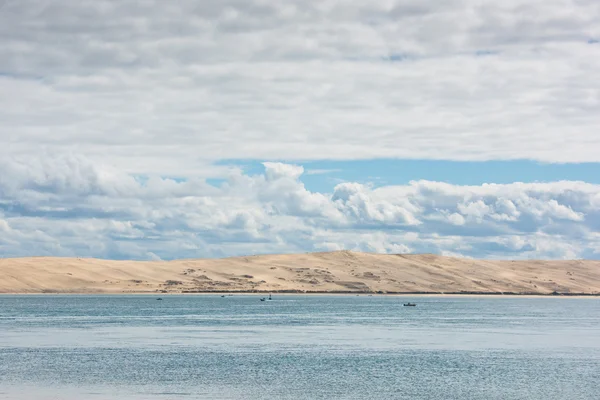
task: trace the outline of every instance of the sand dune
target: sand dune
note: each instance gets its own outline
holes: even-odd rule
[[[495,261],[452,258],[427,254],[415,255],[386,255],[341,251],[324,253],[254,256],[218,259],[198,259],[167,261],[117,261],[94,259],[41,257],[0,259],[0,293],[133,293],[240,292],[369,292],[398,293],[457,293],[572,294],[600,294],[600,261]]]

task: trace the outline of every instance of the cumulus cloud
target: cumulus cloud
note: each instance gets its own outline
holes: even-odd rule
[[[329,193],[311,192],[301,181],[303,169],[300,165],[265,163],[264,173],[255,175],[233,173],[227,182],[217,187],[200,180],[175,180],[153,176],[143,180],[103,165],[97,165],[83,156],[66,156],[26,160],[6,159],[0,166],[0,252],[3,256],[44,255],[86,256],[143,259],[193,257],[213,257],[248,254],[349,249],[389,253],[426,252],[473,257],[502,258],[600,258],[600,208],[597,202],[600,186],[583,182],[565,181],[546,183],[464,186],[428,181],[413,181],[406,185],[375,187],[349,182],[339,184]]]
[[[597,128],[600,124],[600,85],[597,72],[600,68],[600,9],[595,0],[552,0],[485,2],[471,0],[433,1],[304,1],[267,2],[255,0],[157,1],[112,0],[74,1],[6,0],[0,14],[0,140],[11,145],[0,148],[0,155],[16,154],[31,157],[44,149],[50,153],[69,150],[134,174],[162,174],[172,176],[227,175],[230,171],[211,162],[224,159],[350,159],[382,157],[461,160],[532,159],[553,162],[600,161]]]

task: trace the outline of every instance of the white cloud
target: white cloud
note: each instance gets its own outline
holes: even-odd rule
[[[465,220],[464,216],[458,213],[453,213],[447,216],[450,223],[461,226],[464,225],[466,220]]]
[[[264,174],[253,175],[233,174],[227,183],[216,189],[202,180],[178,181],[157,177],[141,180],[103,165],[97,165],[83,157],[60,156],[41,159],[3,161],[0,188],[0,255],[5,256],[30,255],[54,255],[152,259],[156,258],[205,257],[281,252],[296,252],[344,249],[394,253],[423,252],[494,258],[600,258],[600,208],[596,202],[600,185],[571,181],[544,183],[468,186],[426,181],[415,181],[405,185],[374,188],[351,182],[337,185],[332,194],[309,191],[300,180],[302,166],[266,162]]]
[[[466,216],[473,219],[478,222],[481,222],[484,218],[486,216],[490,213],[490,208],[483,200],[478,200],[474,202],[470,202],[467,204],[458,204],[458,209],[462,215]]]
[[[337,208],[349,218],[363,223],[370,224],[405,225],[417,225],[421,223],[413,214],[418,208],[408,200],[403,198],[389,199],[380,195],[378,190],[372,190],[361,184],[355,183],[344,183],[335,186],[332,198]]]
[[[3,219],[0,219],[0,231],[5,232],[3,233],[7,233],[10,231],[10,227],[8,223],[8,222]]]
[[[306,175],[319,175],[330,174],[336,172],[340,172],[343,170],[339,169],[310,169],[305,172]]]
[[[434,1],[311,1],[266,2],[254,0],[180,1],[170,4],[156,0],[114,0],[74,1],[8,0],[0,14],[0,140],[11,145],[0,148],[0,158],[9,154],[35,158],[42,149],[51,154],[69,149],[94,161],[137,174],[156,174],[181,177],[227,175],[228,169],[211,163],[223,159],[349,159],[382,157],[461,160],[532,159],[554,162],[599,161],[600,92],[600,45],[592,40],[600,38],[600,9],[594,0],[513,0],[484,3],[472,0]]]
[[[294,180],[298,178],[304,173],[304,169],[302,166],[292,165],[282,163],[264,162],[263,165],[265,168],[265,176],[268,181],[274,181],[280,179],[290,178],[290,179]]]
[[[600,43],[600,6],[593,0],[421,1],[298,1],[276,2],[229,0],[183,1],[133,0],[8,0],[0,10],[0,185],[0,255],[46,254],[144,258],[224,255],[347,248],[387,252],[426,251],[488,257],[600,257],[600,193],[598,186],[580,182],[467,186],[417,180],[407,185],[374,187],[356,182],[340,182],[331,193],[310,192],[299,180],[300,175],[326,172],[278,162],[264,163],[265,174],[247,175],[223,159],[286,160],[300,164],[303,160],[389,158],[468,160],[531,159],[552,162],[600,162],[600,112]],[[219,188],[206,183],[206,178],[227,179]]]

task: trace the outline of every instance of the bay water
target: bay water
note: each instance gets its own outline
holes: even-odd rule
[[[161,295],[162,301],[151,295],[1,295],[0,300],[0,399],[421,399],[600,399],[600,298],[513,297],[405,297],[401,296],[275,295],[272,300],[260,301],[260,295]],[[416,307],[403,307],[409,301],[418,303]]]

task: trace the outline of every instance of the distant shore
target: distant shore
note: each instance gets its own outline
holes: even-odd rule
[[[338,251],[319,253],[253,256],[218,259],[191,259],[168,261],[124,261],[77,258],[34,257],[24,258],[0,259],[0,293],[9,294],[228,294],[287,294],[425,296],[499,296],[600,297],[600,261],[588,260],[555,261],[541,260],[500,261],[463,259],[426,254],[392,255]]]
[[[227,297],[238,296],[264,296],[269,294],[281,296],[316,296],[320,295],[329,296],[364,296],[399,297],[425,298],[427,297],[480,297],[493,298],[526,297],[561,298],[600,298],[600,293],[560,293],[556,294],[536,293],[489,293],[485,292],[481,293],[441,293],[425,292],[414,293],[394,292],[388,293],[366,292],[328,292],[322,291],[292,292],[288,291],[282,292],[271,291],[259,292],[169,292],[165,293],[153,292],[60,292],[1,292],[0,296],[54,296],[59,295],[72,296],[115,296],[119,295],[146,296],[160,297],[165,296],[223,296]]]

